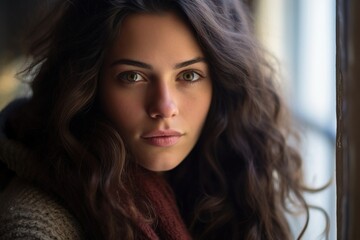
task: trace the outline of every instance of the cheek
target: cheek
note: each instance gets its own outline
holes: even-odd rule
[[[203,125],[205,121],[210,107],[212,96],[212,91],[211,87],[207,87],[209,88],[204,88],[204,91],[200,94],[195,96],[197,97],[190,98],[186,98],[185,101],[183,111],[183,116],[186,120],[187,123],[192,126],[193,129],[196,129],[201,130]]]
[[[140,100],[122,93],[120,91],[116,92],[108,92],[105,94],[103,96],[102,104],[105,111],[104,111],[107,116],[115,125],[122,134],[126,134],[126,132],[130,130],[138,123],[143,109],[142,104]]]

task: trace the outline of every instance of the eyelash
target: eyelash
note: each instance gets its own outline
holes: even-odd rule
[[[135,71],[126,71],[119,73],[116,77],[116,79],[126,84],[134,84],[141,81],[146,80],[142,73]],[[197,71],[193,70],[186,70],[179,73],[177,78],[175,79],[178,81],[183,81],[188,84],[194,84],[204,78],[204,76]],[[193,80],[185,80],[184,77],[185,74],[189,74],[196,75],[197,79]],[[137,74],[135,75],[141,78],[140,80],[133,80],[125,79],[131,75],[129,74]]]

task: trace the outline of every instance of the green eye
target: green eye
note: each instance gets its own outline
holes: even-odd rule
[[[183,72],[181,75],[180,79],[191,82],[199,80],[201,76],[197,73],[193,71],[185,71],[187,72]]]
[[[136,82],[143,80],[144,80],[144,79],[141,74],[140,74],[136,72],[124,72],[120,74],[119,74],[117,78],[122,81],[133,83]]]

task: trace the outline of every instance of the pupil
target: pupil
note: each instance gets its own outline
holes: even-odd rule
[[[130,80],[134,80],[132,81],[136,80],[136,74],[132,73],[133,74],[130,74],[129,78],[130,76]]]
[[[185,76],[185,79],[190,80],[192,79],[192,74],[191,73],[187,73]]]

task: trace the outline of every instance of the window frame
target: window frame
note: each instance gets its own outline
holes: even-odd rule
[[[360,74],[360,15],[356,12],[360,7],[360,2],[356,0],[337,0],[337,44],[337,62],[336,66],[337,78],[337,140],[336,144],[337,192],[337,239],[360,239],[360,229],[358,226],[360,222],[360,192],[357,185],[360,183],[360,166],[359,162],[360,134],[360,129],[357,125],[360,121],[359,107],[360,99],[360,94],[356,91],[360,90],[360,82],[356,79]]]

